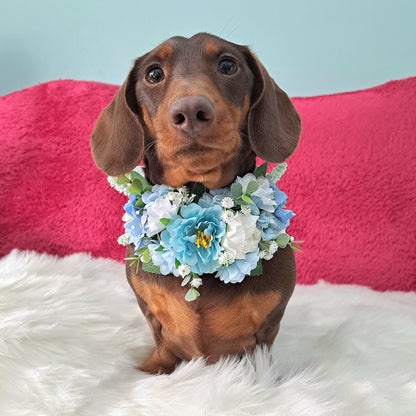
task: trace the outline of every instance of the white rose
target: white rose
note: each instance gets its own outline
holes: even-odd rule
[[[161,223],[159,219],[166,218],[170,219],[173,216],[177,214],[181,202],[179,198],[177,198],[172,201],[169,200],[168,194],[159,197],[146,208],[147,215],[148,215],[147,219],[146,232],[149,237],[151,237],[166,228],[166,226]]]
[[[261,237],[259,232],[256,227],[258,216],[249,215],[245,215],[238,211],[229,221],[227,224],[227,231],[221,242],[222,247],[228,250],[232,254],[234,259],[244,259],[246,254],[247,253],[253,251],[257,246]]]

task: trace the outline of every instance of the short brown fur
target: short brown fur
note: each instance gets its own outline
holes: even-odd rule
[[[282,162],[292,153],[298,142],[300,131],[300,120],[289,98],[274,82],[262,65],[247,47],[233,44],[217,37],[203,33],[188,39],[180,37],[172,38],[136,61],[125,82],[98,120],[91,138],[91,147],[97,166],[108,174],[121,175],[132,169],[143,155],[146,177],[152,184],[163,183],[176,187],[186,184],[192,187],[196,181],[211,189],[228,185],[237,175],[241,176],[254,169],[256,155],[271,162]],[[204,356],[209,364],[228,354],[242,354],[252,351],[257,344],[271,346],[278,332],[284,311],[294,288],[296,276],[293,251],[289,248],[278,251],[270,261],[263,262],[263,275],[254,277],[246,276],[242,283],[225,285],[213,275],[202,275],[203,285],[200,289],[201,295],[194,303],[183,300],[187,289],[181,286],[181,277],[152,275],[127,264],[126,269],[128,280],[136,295],[138,303],[151,329],[156,346],[148,360],[139,369],[151,373],[172,372],[179,361]],[[175,102],[184,98],[186,102],[208,102],[212,114],[190,125],[177,123],[171,118]],[[224,58],[233,60],[238,67],[234,74],[223,74],[219,69],[219,61]],[[147,73],[155,65],[158,61],[165,77],[155,83],[147,81]],[[128,245],[127,257],[134,256],[134,246]]]

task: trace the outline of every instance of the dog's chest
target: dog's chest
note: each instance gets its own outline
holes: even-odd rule
[[[188,346],[189,356],[196,356],[205,355],[213,349],[211,344],[219,341],[223,344],[232,343],[236,340],[251,340],[265,321],[267,317],[280,302],[281,296],[279,292],[271,291],[261,294],[253,294],[245,293],[231,300],[227,300],[219,298],[218,302],[204,293],[194,302],[185,302],[184,295],[187,290],[181,290],[178,286],[177,290],[167,290],[154,282],[143,280],[136,276],[131,281],[134,291],[146,304],[150,312],[160,324],[163,337],[179,347]]]

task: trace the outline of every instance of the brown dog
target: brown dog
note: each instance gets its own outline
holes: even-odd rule
[[[150,183],[178,187],[185,184],[191,187],[198,182],[211,189],[219,188],[229,184],[238,176],[254,171],[256,155],[269,162],[280,163],[289,157],[297,145],[301,129],[299,117],[287,95],[277,86],[261,64],[247,47],[234,44],[214,36],[202,33],[189,38],[175,37],[168,40],[147,54],[137,59],[125,82],[99,117],[91,138],[92,152],[97,166],[107,174],[115,176],[128,172],[138,165],[143,156],[146,177]],[[227,354],[241,354],[252,350],[258,343],[271,346],[278,332],[281,318],[294,288],[296,277],[294,256],[291,248],[278,249],[272,260],[263,262],[263,275],[255,277],[246,276],[242,283],[226,285],[212,275],[204,275],[201,295],[194,303],[183,300],[187,289],[181,286],[181,277],[155,275],[127,266],[128,279],[151,329],[156,345],[150,357],[139,369],[151,373],[172,372],[178,362],[202,356],[212,363]],[[131,244],[127,249],[127,258],[135,254]]]

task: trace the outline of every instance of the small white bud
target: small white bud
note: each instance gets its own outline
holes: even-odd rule
[[[195,288],[197,288],[201,286],[202,284],[202,279],[198,277],[197,278],[193,278],[190,282],[190,285]]]
[[[221,203],[220,203],[223,208],[229,209],[233,207],[234,205],[234,201],[229,197],[224,197],[221,201]]]
[[[179,274],[181,277],[185,277],[190,274],[191,270],[190,266],[185,264],[180,264],[177,269]]]

